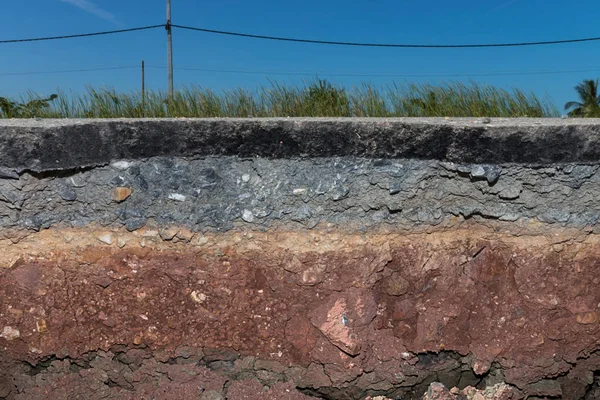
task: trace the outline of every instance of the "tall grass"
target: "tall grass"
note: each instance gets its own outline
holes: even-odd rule
[[[394,83],[380,87],[367,83],[349,88],[342,87],[323,80],[315,80],[299,85],[292,85],[274,82],[251,91],[240,88],[218,92],[195,85],[185,87],[175,92],[171,98],[163,91],[147,91],[143,107],[141,92],[121,93],[112,88],[100,88],[90,87],[82,94],[59,91],[58,96],[48,107],[41,109],[36,117],[45,118],[95,118],[184,117],[412,117],[550,117],[560,115],[547,97],[540,98],[533,94],[517,89],[508,90],[492,86],[474,83],[418,84]],[[26,102],[40,98],[34,92],[27,92],[20,100]]]

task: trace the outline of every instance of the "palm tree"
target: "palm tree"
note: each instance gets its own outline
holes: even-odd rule
[[[591,118],[596,117],[600,117],[600,105],[599,84],[599,80],[584,80],[574,88],[578,94],[580,101],[570,101],[565,104],[565,110],[573,109],[567,114],[571,117],[586,117]]]

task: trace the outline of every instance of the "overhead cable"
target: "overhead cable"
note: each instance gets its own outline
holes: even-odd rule
[[[201,28],[172,24],[171,27],[182,29],[207,33],[232,36],[279,41],[315,44],[362,47],[408,48],[480,48],[503,47],[514,47],[529,46],[550,45],[585,42],[595,41],[599,41],[600,37],[593,37],[573,39],[546,41],[514,42],[515,43],[491,43],[469,44],[409,44],[387,43],[375,43],[353,42],[339,41],[319,40],[296,38],[261,35]]]
[[[159,25],[155,25],[132,28],[116,30],[77,34],[57,36],[46,37],[42,37],[19,39],[0,40],[0,44],[17,43],[30,42],[43,41],[56,40],[77,38],[97,36],[114,34],[146,30],[158,28],[162,28],[166,25],[161,24]]]

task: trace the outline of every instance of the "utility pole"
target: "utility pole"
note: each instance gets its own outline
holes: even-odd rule
[[[168,89],[169,97],[173,97],[173,66],[172,43],[172,37],[171,14],[171,0],[167,0],[166,9],[166,14],[167,19],[166,23],[167,37],[167,47],[168,69]]]

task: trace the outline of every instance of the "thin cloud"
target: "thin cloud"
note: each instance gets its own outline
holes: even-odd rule
[[[117,20],[115,16],[111,13],[98,7],[90,0],[57,0],[71,5],[72,5],[81,9],[100,18],[104,19],[117,25],[120,25]]]

